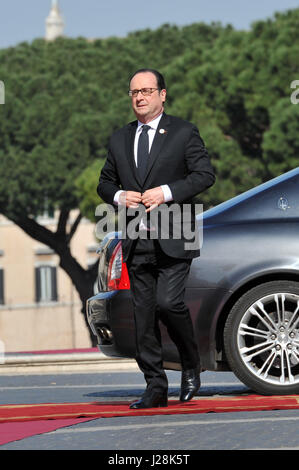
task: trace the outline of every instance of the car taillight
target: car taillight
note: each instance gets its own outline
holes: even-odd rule
[[[130,289],[130,283],[126,263],[123,262],[122,249],[120,242],[113,251],[111,258],[109,262],[108,273],[108,290]]]

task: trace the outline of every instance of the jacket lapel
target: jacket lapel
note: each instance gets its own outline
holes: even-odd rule
[[[129,124],[126,139],[126,154],[130,168],[134,177],[137,181],[140,187],[141,185],[142,187],[142,183],[140,180],[135,162],[134,153],[134,143],[137,126],[137,121],[135,121]]]
[[[144,181],[144,183],[148,176],[153,166],[167,139],[168,131],[170,125],[169,118],[164,112],[159,123],[152,145],[149,157],[149,161]]]

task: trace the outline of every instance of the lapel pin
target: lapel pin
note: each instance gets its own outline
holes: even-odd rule
[[[159,132],[161,134],[165,134],[168,132],[164,129],[160,129]]]

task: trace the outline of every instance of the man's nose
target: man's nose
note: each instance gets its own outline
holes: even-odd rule
[[[140,89],[137,94],[136,99],[139,100],[144,99],[144,95],[142,93]]]

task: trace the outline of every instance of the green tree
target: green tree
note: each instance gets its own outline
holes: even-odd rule
[[[81,298],[84,313],[86,298],[91,295],[97,269],[96,265],[87,270],[82,267],[70,249],[70,243],[83,215],[93,220],[95,207],[101,202],[96,193],[99,172],[104,162],[109,137],[113,131],[134,118],[127,93],[130,75],[138,68],[148,67],[159,69],[166,77],[168,93],[166,111],[192,121],[198,126],[210,153],[217,176],[217,183],[199,198],[208,208],[296,166],[298,151],[298,107],[290,102],[290,83],[298,77],[299,63],[299,42],[298,37],[299,9],[273,15],[271,19],[254,23],[250,31],[235,31],[232,27],[214,23],[208,25],[201,23],[183,27],[166,24],[153,31],[148,29],[131,33],[125,38],[111,38],[88,41],[83,38],[73,39],[59,39],[50,43],[41,40],[0,51],[0,79],[5,82],[6,104],[0,108],[0,212],[21,227],[27,234],[52,248],[59,255],[60,265],[71,278]],[[60,212],[56,233],[37,223],[37,216],[44,211],[45,205]],[[70,210],[80,208],[78,218],[69,230],[68,225]]]

